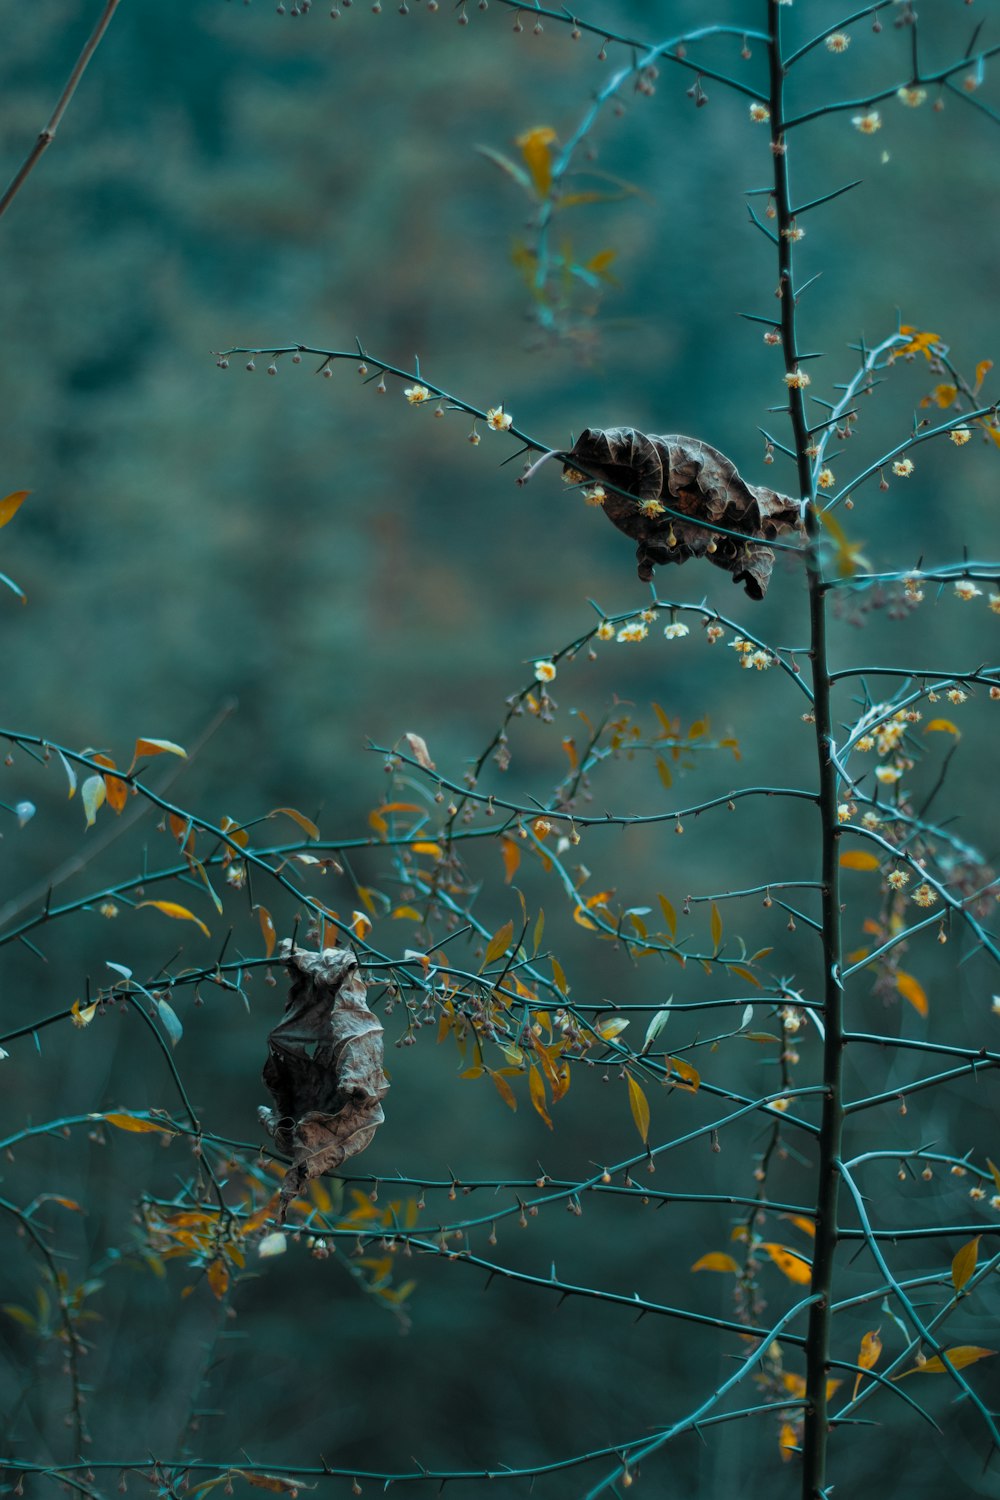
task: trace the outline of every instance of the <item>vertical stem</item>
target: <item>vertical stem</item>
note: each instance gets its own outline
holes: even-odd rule
[[[838,854],[837,775],[830,754],[833,737],[825,591],[820,558],[821,531],[810,458],[808,425],[802,388],[794,384],[789,387],[789,416],[793,433],[800,495],[809,498],[805,518],[810,625],[810,655],[813,687],[821,845],[824,1048],[823,1053],[823,1099],[816,1194],[817,1217],[811,1290],[818,1295],[809,1312],[802,1488],[802,1500],[821,1500],[827,1493],[826,1469],[828,1424],[826,1387],[829,1374],[832,1282],[838,1231],[839,1162],[842,1132],[843,988],[840,976],[842,948]],[[767,0],[769,21],[769,64],[771,141],[778,247],[780,322],[786,373],[794,377],[798,370],[798,359],[793,272],[793,219],[783,118],[785,73],[781,36],[781,0]]]

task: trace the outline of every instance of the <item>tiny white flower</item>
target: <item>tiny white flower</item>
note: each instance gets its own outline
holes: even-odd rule
[[[681,638],[689,634],[689,627],[682,623],[671,623],[665,627],[664,632],[665,639],[674,639]]]
[[[534,675],[536,680],[540,683],[549,683],[555,679],[557,670],[555,665],[551,660],[545,659],[534,662]]]

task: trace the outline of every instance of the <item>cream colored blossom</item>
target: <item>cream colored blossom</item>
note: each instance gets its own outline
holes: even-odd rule
[[[681,638],[689,634],[689,628],[686,624],[680,623],[670,623],[664,629],[664,636],[668,639],[674,639]]]
[[[881,820],[876,812],[869,810],[863,815],[861,820],[862,826],[871,831],[875,831],[881,827]]]
[[[848,803],[840,803],[837,808],[837,812],[838,822],[842,824],[850,821],[854,809],[852,804]]]
[[[901,103],[910,108],[916,108],[923,104],[927,97],[927,90],[917,87],[902,87],[897,90],[897,97]]]
[[[905,458],[900,460],[895,461],[892,466],[892,472],[899,477],[909,477],[914,470],[914,465],[911,459]]]
[[[595,506],[599,506],[603,505],[607,497],[605,490],[600,485],[596,485],[582,492],[582,498],[587,505]]]
[[[988,600],[991,611],[1000,614],[1000,593],[990,593]]]
[[[964,690],[956,688],[951,688],[945,695],[950,702],[954,704],[960,704],[966,702],[968,695]]]
[[[617,632],[617,641],[623,643],[636,643],[646,638],[648,634],[648,627],[640,621],[634,621],[626,624]]]
[[[783,378],[786,385],[791,389],[803,389],[811,384],[811,378],[807,372],[796,369],[797,370],[785,374]]]
[[[981,596],[982,592],[971,579],[960,579],[955,582],[954,587],[955,596],[964,601],[968,601],[976,597]]]
[[[824,490],[832,488],[835,483],[835,477],[832,470],[828,467],[822,469],[817,477],[817,486]]]
[[[825,45],[828,51],[835,54],[841,54],[845,52],[849,46],[851,39],[849,35],[843,32],[838,31],[830,34],[825,40]]]
[[[722,626],[715,624],[710,624],[705,629],[705,635],[707,640],[710,644],[714,644],[724,637],[724,630]]]
[[[909,882],[910,876],[908,872],[896,868],[887,875],[887,884],[894,890],[900,890]]]
[[[407,401],[411,404],[420,404],[431,399],[431,391],[426,387],[418,382],[404,390],[404,395]]]
[[[754,649],[753,644],[749,641],[742,637],[738,636],[730,643],[730,648],[741,654],[746,654],[751,653]]]
[[[970,429],[964,426],[960,426],[951,430],[949,434],[950,440],[957,446],[962,446],[969,442],[972,435]]]
[[[642,515],[648,518],[654,518],[665,513],[665,507],[662,502],[655,498],[648,498],[639,502],[639,510]]]
[[[766,651],[756,650],[750,654],[743,657],[741,663],[744,668],[753,668],[759,671],[768,670],[772,664],[772,659]]]
[[[938,899],[938,895],[931,886],[924,882],[913,891],[912,895],[912,899],[918,906],[925,907],[931,907]]]
[[[550,659],[542,659],[534,662],[534,675],[536,680],[541,683],[548,683],[554,680],[557,674],[557,670],[555,665]]]
[[[754,122],[759,123],[768,121],[770,118],[770,112],[768,108],[759,102],[755,102],[750,105],[749,110],[750,119]]]
[[[875,768],[875,775],[878,780],[884,784],[890,785],[900,780],[902,773],[897,767],[881,765]]]
[[[505,412],[502,405],[495,408],[489,409],[486,414],[486,420],[491,429],[498,431],[507,431],[513,426],[513,419],[511,415]]]
[[[860,132],[864,134],[873,134],[881,128],[882,122],[878,110],[872,110],[864,114],[852,117],[852,125]]]
[[[657,617],[657,611],[651,607],[647,607],[641,611],[640,616],[641,620],[648,625],[656,621]]]
[[[875,742],[872,734],[865,734],[860,736],[856,743],[856,748],[861,751],[870,751],[873,747]]]
[[[597,639],[604,641],[614,639],[615,635],[615,627],[609,620],[605,620],[597,627],[596,634]]]

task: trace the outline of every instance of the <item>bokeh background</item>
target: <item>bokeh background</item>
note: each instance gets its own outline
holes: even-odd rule
[[[0,226],[4,487],[33,493],[3,537],[3,567],[28,595],[3,594],[3,726],[127,758],[137,734],[201,745],[169,794],[205,817],[245,819],[289,803],[319,820],[326,839],[362,834],[385,786],[380,757],[366,751],[415,730],[456,779],[488,740],[531,665],[608,614],[645,602],[629,543],[546,471],[520,490],[510,440],[406,404],[397,381],[383,398],[345,363],[326,381],[311,365],[217,369],[213,350],[295,342],[368,350],[485,408],[502,400],[523,428],[555,447],[589,424],[695,434],[724,449],[752,481],[792,485],[784,459],[764,469],[762,426],[781,427],[780,357],[739,314],[774,311],[774,252],[749,221],[742,193],[769,180],[766,131],[718,84],[696,110],[687,73],[665,68],[654,94],[603,112],[578,165],[634,187],[622,199],[568,210],[560,228],[582,259],[613,248],[613,279],[563,338],[540,333],[511,248],[530,237],[528,199],[477,147],[517,156],[516,136],[542,125],[566,139],[622,53],[550,23],[539,36],[497,4],[458,27],[451,9],[278,16],[270,5],[186,0],[121,7],[52,147]],[[246,1279],[205,1391],[196,1449],[206,1458],[390,1467],[543,1463],[671,1421],[729,1372],[735,1345],[667,1321],[506,1285],[433,1260],[418,1264],[406,1338],[342,1267],[297,1253]],[[969,104],[882,105],[883,129],[862,136],[843,112],[797,137],[792,175],[803,198],[861,179],[862,187],[810,216],[799,267],[820,277],[800,304],[815,393],[830,395],[855,367],[849,344],[884,337],[901,321],[938,333],[964,371],[997,354],[997,140],[988,75]],[[174,1452],[217,1311],[204,1283],[182,1302],[183,1266],[161,1279],[108,1253],[131,1242],[140,1192],[173,1193],[190,1165],[138,1136],[98,1145],[79,1131],[19,1148],[1,1191],[24,1206],[36,1191],[69,1193],[89,1210],[59,1223],[60,1253],[74,1278],[101,1266],[89,1374],[95,1454]],[[595,805],[654,812],[747,784],[810,784],[812,747],[799,696],[781,673],[747,673],[695,629],[688,640],[605,646],[559,674],[557,724],[518,726],[507,789],[543,797],[564,771],[569,715],[624,704],[647,724],[654,699],[685,725],[703,717],[744,751],[701,754],[666,793],[648,756],[610,764]],[[580,1175],[636,1150],[623,1083],[580,1076],[550,1133],[524,1100],[513,1117],[486,1084],[458,1080],[458,1056],[427,1033],[394,1054],[390,1120],[358,1169],[442,1179]],[[717,1208],[658,1212],[596,1199],[582,1219],[555,1213],[504,1233],[509,1263],[572,1280],[730,1314],[728,1284],[687,1270],[699,1253],[725,1247],[731,1221]],[[752,803],[685,828],[593,835],[580,856],[626,906],[814,874],[808,812]],[[979,441],[924,446],[911,479],[859,490],[848,528],[876,568],[996,554],[1000,451]],[[38,806],[26,827],[4,812],[0,858],[4,928],[39,910],[54,871],[62,900],[78,898],[170,857],[149,815],[100,849],[58,775],[18,755],[3,773],[4,803]],[[3,1071],[3,1130],[89,1110],[173,1105],[161,1058],[126,1015],[81,1032],[66,1024],[12,1044]],[[3,1031],[28,1024],[107,982],[108,960],[153,975],[177,947],[154,912],[124,913],[111,925],[90,909],[0,953]],[[257,984],[250,1011],[222,991],[180,1001],[186,1033],[174,1056],[191,1094],[222,1134],[254,1139],[263,1047],[281,995]],[[0,163],[8,177],[32,144],[93,21],[93,4],[49,0],[6,9],[0,70]],[[836,661],[969,669],[994,654],[996,615],[931,591],[920,612],[897,619],[859,593],[833,630]],[[842,1435],[838,1460],[846,1487],[879,1465],[916,1496],[949,1482],[996,1495],[972,1429],[939,1392],[948,1444],[885,1408],[875,1449]],[[661,1004],[706,993],[702,973],[642,969],[574,927],[551,883],[521,872],[581,1002]],[[956,970],[931,937],[911,956],[931,999],[930,1024],[857,988],[856,1023],[995,1045],[988,972],[977,957]],[[773,1431],[747,1423],[675,1445],[657,1480],[663,1493],[792,1494]],[[28,1459],[67,1455],[57,1353],[0,1317],[5,1444]],[[995,1153],[995,1088],[987,1080],[865,1118],[879,1144],[902,1149],[932,1139]],[[889,19],[880,36],[858,26],[843,58],[817,48],[793,85],[796,108],[865,93],[907,76],[909,36]],[[768,600],[752,606],[714,569],[660,574],[660,596],[718,607],[778,645],[806,641],[800,572],[779,559]],[[986,859],[997,853],[994,732],[983,700],[964,706],[963,737],[943,794]],[[918,356],[867,404],[837,478],[901,441],[935,378]],[[726,910],[727,926],[805,993],[819,973],[811,943],[756,900]],[[748,1192],[760,1136],[674,1153],[669,1182]],[[890,1221],[968,1213],[951,1184],[898,1183],[891,1163],[868,1184]],[[701,3],[601,0],[608,27],[654,40],[709,20]],[[937,2],[920,21],[923,55],[950,62],[992,6]],[[479,914],[491,929],[518,911],[495,848],[482,855]],[[38,1266],[12,1238],[4,1251],[4,1300],[32,1304]],[[711,1106],[680,1096],[654,1101],[654,1136],[708,1120]],[[731,39],[705,45],[709,64],[763,78],[763,50]],[[719,1059],[731,1085],[763,1090],[775,1065],[744,1048]],[[809,1161],[793,1154],[781,1167],[785,1195],[808,1203]],[[826,0],[787,15],[806,36],[839,18]],[[720,0],[717,20],[757,26],[764,7]],[[858,1090],[890,1088],[881,1052],[858,1071]],[[846,921],[858,935],[871,891],[855,876]],[[538,1481],[546,1497],[583,1493],[578,1472]],[[847,1358],[880,1315],[864,1309],[843,1337]],[[183,932],[184,958],[205,963],[218,948]],[[377,885],[385,864],[363,853],[357,879]],[[289,932],[296,907],[274,895],[278,931]],[[349,910],[354,893],[329,877],[328,900]],[[242,907],[236,943],[260,951]],[[968,1342],[991,1342],[970,1312]],[[933,786],[941,755],[916,774]],[[789,1292],[775,1271],[774,1309]]]

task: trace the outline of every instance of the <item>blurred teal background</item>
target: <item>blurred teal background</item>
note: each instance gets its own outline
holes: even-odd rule
[[[646,601],[629,542],[560,485],[554,465],[520,490],[510,440],[405,404],[398,382],[382,398],[344,362],[329,381],[283,360],[278,377],[217,370],[213,351],[235,344],[363,345],[484,408],[500,401],[538,441],[561,447],[586,425],[696,434],[726,451],[751,481],[793,485],[786,461],[764,468],[762,425],[784,440],[780,357],[738,313],[774,313],[774,252],[748,220],[742,193],[770,177],[766,131],[718,84],[701,110],[686,95],[692,75],[664,67],[654,95],[601,115],[589,164],[642,189],[622,201],[567,210],[564,227],[581,259],[614,248],[613,283],[577,339],[541,338],[510,248],[527,235],[528,200],[476,147],[517,155],[516,136],[544,124],[566,139],[622,53],[550,23],[539,36],[496,3],[459,28],[451,10],[278,16],[268,4],[122,5],[49,151],[0,226],[4,492],[29,487],[33,495],[3,537],[3,564],[29,597],[3,596],[3,725],[126,760],[137,734],[195,743],[228,700],[239,702],[170,791],[203,817],[246,819],[288,803],[319,819],[326,839],[363,833],[385,780],[367,746],[417,730],[455,779],[488,740],[533,661],[589,628],[592,599],[609,615]],[[407,1339],[337,1266],[291,1252],[239,1288],[236,1342],[212,1376],[197,1448],[206,1458],[386,1466],[544,1463],[672,1420],[730,1371],[734,1343],[581,1299],[565,1304],[433,1260],[418,1264]],[[880,133],[863,137],[841,113],[795,138],[792,177],[804,199],[861,177],[862,187],[809,217],[799,270],[821,276],[800,305],[815,394],[826,395],[855,368],[848,343],[884,338],[900,320],[938,333],[964,371],[998,354],[997,125],[950,95],[942,113],[885,102]],[[813,750],[800,699],[781,673],[747,673],[695,629],[687,640],[606,647],[559,673],[557,724],[518,726],[508,790],[543,797],[564,772],[571,708],[597,716],[618,697],[648,724],[650,704],[740,738],[745,759],[707,755],[666,794],[648,758],[611,764],[594,804],[626,812],[682,805],[745,783],[809,785]],[[524,1099],[516,1118],[425,1031],[417,1047],[393,1053],[388,1122],[358,1171],[462,1178],[582,1174],[636,1150],[623,1084],[580,1072],[550,1135]],[[117,1267],[95,1298],[92,1417],[96,1453],[172,1452],[214,1310],[204,1285],[181,1303],[182,1266],[162,1280]],[[543,1276],[555,1256],[563,1278],[731,1315],[727,1284],[687,1271],[699,1253],[725,1247],[731,1221],[718,1209],[655,1211],[603,1200],[500,1234],[505,1258]],[[751,802],[685,827],[588,835],[580,857],[628,905],[813,874],[808,810]],[[847,526],[876,568],[996,556],[1000,451],[980,441],[922,446],[912,479],[860,489]],[[14,1044],[4,1068],[3,1133],[65,1113],[174,1104],[161,1060],[128,1017],[109,1016],[83,1033],[63,1025]],[[101,1150],[83,1132],[19,1149],[1,1191],[22,1204],[43,1189],[82,1198],[90,1213],[59,1230],[74,1276],[129,1238],[140,1192],[174,1193],[184,1156],[123,1135]],[[4,1031],[69,1004],[114,961],[153,974],[178,942],[154,913],[84,914],[33,935],[47,961],[13,945],[0,956]],[[255,1140],[260,1067],[280,996],[258,984],[251,1014],[219,991],[196,1010],[185,993],[177,1067],[217,1131]],[[94,18],[93,3],[6,6],[0,67],[0,172],[11,176],[45,120]],[[848,609],[833,631],[837,665],[884,661],[963,670],[995,657],[997,616],[933,593],[907,620]],[[2,826],[0,906],[8,926],[19,898],[93,840],[58,774],[19,757],[3,774],[4,802],[35,801],[34,821]],[[587,942],[548,881],[524,879],[582,1004],[700,998],[701,973],[634,969],[625,955]],[[659,1493],[793,1494],[771,1427],[759,1420],[671,1447]],[[754,607],[715,569],[660,570],[659,596],[717,607],[775,644],[805,643],[805,593],[798,568],[779,559],[767,601]],[[996,1495],[962,1415],[945,1410],[947,1448],[885,1406],[880,1462],[913,1495],[939,1491],[942,1462],[953,1484]],[[880,37],[861,27],[843,58],[817,48],[795,83],[795,108],[874,90],[907,74],[908,38],[889,19]],[[900,1149],[935,1137],[965,1151],[995,1128],[995,1085],[983,1082],[879,1119],[879,1143]],[[991,704],[966,704],[950,794],[966,837],[997,854]],[[980,960],[953,972],[931,937],[911,955],[930,993],[936,1036],[997,1044]],[[839,480],[903,439],[935,377],[918,357],[877,393],[836,468]],[[66,1454],[57,1358],[49,1352],[7,1437],[29,1458]],[[797,988],[817,981],[814,947],[755,901],[725,916]],[[59,890],[69,900],[174,856],[148,816]],[[751,1192],[755,1139],[733,1137],[719,1158],[692,1146],[670,1158],[669,1186]],[[602,0],[607,25],[653,40],[709,20],[703,4]],[[887,1221],[968,1211],[951,1185],[897,1184],[892,1163],[870,1188],[889,1195]],[[995,9],[940,1],[920,17],[927,57],[960,57],[975,19]],[[491,929],[518,912],[495,849],[481,851],[479,914]],[[5,1411],[35,1359],[30,1337],[0,1321]],[[654,1136],[711,1119],[712,1102],[675,1095],[654,1102]],[[774,1065],[731,1049],[717,1063],[731,1086],[764,1089]],[[857,1023],[924,1035],[919,1017],[886,1009],[857,986]],[[31,1301],[38,1267],[8,1241],[4,1300]],[[745,63],[733,38],[704,45],[708,64],[762,80],[762,47]],[[786,18],[805,35],[839,18],[828,0],[807,0]],[[808,1160],[783,1162],[775,1192],[808,1203]],[[840,1438],[841,1483],[873,1475],[855,1436]],[[763,5],[721,0],[713,19],[760,26]],[[846,922],[857,944],[869,889],[853,876]],[[545,1497],[584,1492],[573,1471],[538,1482]],[[882,1056],[864,1059],[857,1087],[887,1088]],[[865,1308],[844,1336],[845,1358],[880,1315]],[[185,958],[209,962],[217,948],[183,932]],[[329,877],[329,903],[350,910],[352,888]],[[296,908],[275,894],[278,931],[290,931]],[[240,904],[236,944],[260,949]],[[377,885],[383,865],[364,855],[357,876]],[[844,1274],[847,1291],[868,1285],[862,1263]],[[774,1316],[789,1290],[774,1272]],[[969,1314],[969,1341],[990,1342]]]

